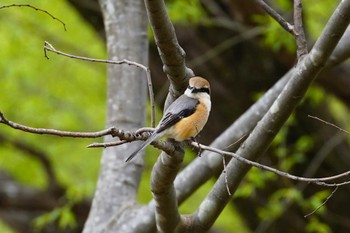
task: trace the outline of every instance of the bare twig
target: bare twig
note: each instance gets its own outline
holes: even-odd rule
[[[226,188],[229,195],[231,196],[232,194],[228,185],[228,181],[226,171],[226,162],[225,155],[222,156],[223,164],[223,173],[225,174],[225,178]]]
[[[348,184],[350,182],[336,183],[325,183],[325,182],[338,179],[344,177],[348,176],[350,175],[350,171],[345,172],[334,176],[319,178],[309,178],[297,176],[288,173],[271,167],[267,166],[261,164],[242,157],[232,152],[228,152],[215,148],[214,148],[207,146],[201,144],[200,147],[204,150],[206,150],[214,152],[222,155],[226,155],[230,156],[239,161],[258,168],[261,169],[272,172],[280,176],[288,178],[293,180],[312,183],[322,186],[327,186],[331,187],[336,186],[340,186]],[[197,147],[198,147],[198,143],[192,142],[191,145]]]
[[[327,125],[331,126],[337,129],[342,132],[350,135],[350,132],[345,130],[334,124],[321,119],[315,116],[309,115],[308,116],[308,117],[319,121],[326,124]]]
[[[137,140],[146,140],[149,136],[149,131],[153,130],[150,128],[142,128],[134,132],[125,131],[112,127],[104,130],[93,132],[81,132],[63,131],[54,129],[36,128],[23,125],[10,121],[0,112],[0,123],[7,125],[11,128],[31,133],[53,135],[63,137],[86,138],[96,138],[109,135],[120,138],[122,140],[117,142],[110,142],[115,144],[110,146],[109,143],[94,143],[89,145],[88,147],[102,147],[115,146]],[[223,155],[227,155],[247,164],[258,168],[272,172],[276,174],[293,180],[314,183],[318,185],[329,186],[342,186],[350,183],[349,181],[341,183],[324,183],[326,182],[345,177],[350,175],[350,171],[349,171],[333,176],[321,178],[308,178],[296,176],[280,170],[266,166],[242,157],[234,153],[203,145],[196,142],[192,142],[191,145],[195,147],[210,151]],[[151,143],[153,145],[157,148],[162,150],[169,154],[174,153],[174,146],[170,143],[158,140]]]
[[[26,7],[34,9],[34,10],[42,12],[48,15],[54,20],[56,20],[62,24],[65,31],[67,31],[66,26],[64,22],[47,11],[33,6],[29,4],[9,4],[11,5],[6,5],[0,6],[0,9],[8,8],[13,7]]]
[[[88,145],[87,148],[98,148],[102,147],[105,148],[109,147],[118,146],[126,143],[131,141],[126,140],[122,140],[122,141],[109,142],[105,142],[101,143],[95,142]],[[137,130],[132,134],[139,136],[134,138],[138,140],[146,140],[149,136],[151,134],[147,134],[147,137],[145,137],[142,134],[146,132],[149,133],[154,131],[154,128],[146,127],[144,127]]]
[[[87,148],[99,148],[103,147],[104,148],[118,146],[129,142],[125,140],[121,140],[123,141],[119,141],[107,142],[101,143],[95,142],[88,145]]]
[[[53,135],[62,137],[66,137],[87,138],[96,138],[108,135],[117,136],[118,136],[120,130],[115,129],[117,128],[111,128],[95,132],[77,132],[65,131],[53,129],[37,128],[31,127],[16,123],[6,119],[2,112],[0,112],[0,123],[10,126],[11,128],[31,133],[38,134],[42,134]]]
[[[294,36],[295,36],[294,26],[289,23],[277,12],[273,9],[266,3],[262,0],[255,0],[256,3],[263,8],[266,13],[267,13],[273,18],[288,32]]]
[[[151,106],[151,126],[155,128],[155,109],[154,98],[153,87],[151,77],[150,69],[146,66],[142,64],[132,61],[125,59],[119,60],[117,61],[91,58],[80,56],[65,53],[54,48],[49,42],[45,41],[44,44],[44,56],[48,59],[47,51],[50,51],[60,55],[75,59],[88,61],[93,62],[111,64],[125,64],[138,67],[146,72],[147,80]]]
[[[294,10],[293,14],[294,20],[294,34],[296,39],[297,49],[297,56],[298,60],[304,55],[308,53],[306,39],[303,25],[302,12],[302,5],[301,0],[294,0]]]
[[[301,0],[294,0],[294,9],[293,13],[294,21],[294,25],[293,25],[289,23],[278,13],[268,5],[265,1],[261,0],[255,0],[258,5],[264,9],[266,13],[267,13],[279,23],[284,29],[295,37],[297,46],[297,55],[298,61],[301,56],[302,56],[308,53],[306,39],[303,25],[302,14],[302,5]]]
[[[125,143],[134,141],[139,140],[145,140],[149,137],[150,133],[154,129],[147,127],[138,129],[134,132],[121,130],[114,127],[98,131],[92,132],[77,132],[57,130],[55,129],[37,128],[31,127],[13,122],[5,118],[2,112],[0,112],[0,124],[4,124],[14,129],[15,129],[35,134],[42,134],[58,136],[62,137],[85,138],[97,138],[109,135],[113,137],[118,137],[121,141],[106,143],[93,143],[87,146],[88,148],[117,146]],[[156,148],[160,149],[169,154],[171,154],[175,151],[173,144],[159,140],[155,140],[150,144]]]
[[[304,218],[306,218],[310,216],[316,212],[327,203],[330,199],[336,192],[338,190],[339,186],[336,186],[332,192],[325,200],[323,203],[310,213],[306,215],[304,215]]]

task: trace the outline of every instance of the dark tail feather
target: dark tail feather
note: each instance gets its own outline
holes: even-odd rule
[[[151,135],[147,140],[143,142],[143,144],[128,157],[125,162],[129,162],[132,159],[142,150],[153,141],[157,138],[158,135],[159,137],[159,134],[155,133]]]

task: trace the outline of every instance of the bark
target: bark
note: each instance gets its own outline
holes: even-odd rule
[[[256,91],[258,85],[262,90],[272,83],[272,76],[279,77],[282,70],[287,68],[282,65],[292,66],[294,61],[292,56],[281,53],[273,54],[257,45],[258,39],[243,42],[231,49],[219,51],[199,62],[202,54],[219,44],[228,37],[237,36],[237,31],[232,33],[231,29],[178,26],[176,29],[182,49],[177,42],[172,45],[178,56],[174,56],[172,51],[167,59],[165,53],[161,53],[166,72],[171,77],[180,77],[188,71],[184,62],[184,50],[190,59],[195,58],[193,64],[197,74],[206,74],[211,80],[216,101],[211,118],[200,141],[208,142],[224,131],[213,143],[212,146],[229,149],[235,151],[240,143],[230,146],[243,136],[249,134],[270,107],[290,78],[290,73],[278,81],[275,86],[225,131],[223,129],[232,122],[233,116],[237,116],[251,104],[247,97],[247,89]],[[138,160],[128,166],[123,163],[124,159],[137,143],[110,149],[104,151],[98,185],[90,215],[85,227],[85,232],[155,232],[155,210],[157,206],[155,201],[141,207],[136,204],[135,197],[141,172],[142,161]],[[138,101],[136,96],[146,99],[145,92],[144,74],[136,68],[124,66],[109,67],[109,74],[108,105],[107,127],[114,126],[126,129],[133,129],[144,126],[143,110],[144,101]],[[120,59],[125,58],[147,64],[144,52],[141,47],[148,47],[144,44],[136,41],[141,37],[146,38],[146,32],[141,30],[140,24],[147,22],[144,15],[142,20],[134,22],[144,10],[134,1],[100,1],[104,12],[115,10],[114,14],[106,13],[104,17],[110,58]],[[173,177],[177,172],[177,168],[173,170],[170,177],[165,177],[167,189],[171,191],[167,197],[155,196],[155,199],[166,200],[173,209],[188,197],[199,187],[211,177],[219,174],[222,169],[221,157],[212,153],[204,153],[201,157],[196,159],[177,176],[173,189],[172,182]],[[348,39],[343,38],[316,82],[329,90],[350,106],[349,77],[349,68],[343,65],[333,69],[329,68],[349,57]],[[224,2],[218,1],[222,6],[231,3],[232,7],[217,15],[231,17],[246,25],[252,25],[251,13],[261,13],[252,0],[244,3],[233,0]],[[92,23],[98,31],[102,31],[99,9],[96,9],[97,1],[89,0],[82,2],[71,0],[73,4],[81,9],[82,15]],[[154,53],[151,60],[152,77],[155,85],[164,82],[161,63],[154,63],[158,56]],[[176,38],[174,29],[165,26],[164,36],[161,32],[156,44],[168,50],[167,36]],[[230,179],[238,184],[246,170],[236,161],[234,178]],[[157,214],[175,216],[174,221],[178,223],[178,213],[176,209],[168,214],[163,207]],[[178,88],[170,87],[171,99],[181,93],[181,87],[187,83],[183,82]],[[209,227],[211,223],[198,217],[199,231]],[[133,44],[129,49],[121,46],[130,40]],[[178,62],[177,69],[171,70],[174,60]],[[244,208],[249,210],[252,203],[245,203]],[[127,98],[136,105],[124,104]],[[153,20],[155,24],[162,23],[155,16]],[[346,200],[346,195],[341,196],[340,204]],[[185,218],[191,225],[194,218]],[[206,209],[207,205],[203,205],[198,213]],[[123,25],[128,25],[127,31],[123,31]],[[173,197],[176,189],[177,200]],[[219,189],[223,186],[222,177]],[[160,190],[152,188],[156,193]],[[135,27],[138,31],[132,32]],[[227,198],[224,193],[221,197]],[[343,206],[338,205],[338,210]],[[334,38],[333,34],[328,38]],[[14,201],[9,202],[13,206]],[[341,216],[347,216],[346,212]],[[138,86],[135,90],[134,85]]]
[[[142,170],[143,163],[141,159],[135,159],[135,163],[126,163],[124,162],[129,153],[136,148],[137,143],[133,143],[111,148],[105,149],[102,156],[101,167],[96,190],[89,216],[84,228],[84,233],[110,232],[120,230],[119,232],[128,232],[123,230],[123,224],[128,221],[133,209],[137,207],[136,198],[137,190]],[[108,54],[108,58],[112,60],[126,59],[147,65],[148,50],[147,27],[147,20],[143,2],[140,0],[124,0],[120,1],[106,0],[101,0],[100,3],[103,15],[106,32]],[[107,120],[106,127],[114,126],[126,130],[133,130],[141,127],[145,125],[145,110],[147,97],[146,92],[147,88],[146,77],[145,73],[140,69],[126,65],[118,65],[116,66],[108,65],[107,112]],[[105,141],[115,140],[113,138],[106,138]]]
[[[291,72],[291,78],[271,107],[238,150],[236,154],[254,161],[266,151],[275,136],[293,111],[295,107],[304,96],[309,86],[321,70],[348,26],[349,25],[350,17],[343,17],[349,14],[350,6],[350,1],[342,1],[337,8],[327,24],[320,37],[308,55],[305,56]],[[231,198],[225,187],[227,185],[231,192],[235,191],[249,168],[247,165],[233,159],[227,167],[227,174],[222,173],[211,191],[198,208],[194,216],[194,232],[202,232],[210,228],[227,203]]]

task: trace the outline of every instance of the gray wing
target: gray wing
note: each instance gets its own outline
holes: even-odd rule
[[[171,104],[165,112],[157,128],[156,132],[158,133],[163,131],[167,129],[175,124],[183,118],[187,117],[193,114],[194,113],[199,102],[197,99],[191,98],[183,94]]]
[[[126,162],[130,161],[134,157],[143,149],[159,136],[161,136],[158,134],[175,124],[183,118],[187,117],[194,113],[198,104],[199,104],[199,101],[193,98],[191,98],[185,95],[182,95],[171,104],[165,112],[163,117],[160,122],[155,132],[132,153],[126,160]]]

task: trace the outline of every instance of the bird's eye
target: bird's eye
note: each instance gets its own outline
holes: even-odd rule
[[[206,93],[210,94],[210,92],[209,88],[205,87],[201,88],[198,89],[194,88],[192,89],[192,93]]]

